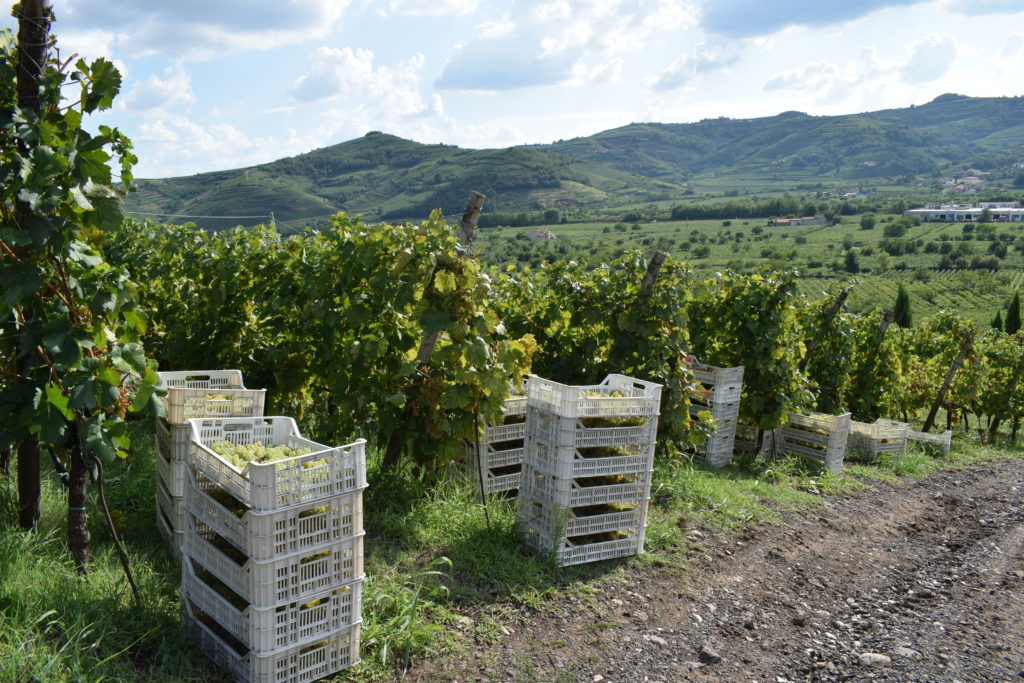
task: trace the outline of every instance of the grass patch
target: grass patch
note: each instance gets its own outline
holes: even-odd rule
[[[799,458],[740,456],[730,466],[716,470],[683,457],[659,458],[655,465],[645,555],[561,569],[522,548],[515,525],[514,500],[493,495],[484,509],[465,480],[454,475],[429,488],[403,473],[385,473],[375,452],[368,462],[370,486],[365,493],[365,581],[363,591],[363,663],[339,675],[336,680],[371,680],[389,678],[425,657],[462,651],[476,641],[495,642],[506,627],[523,619],[530,609],[547,609],[553,596],[571,595],[587,602],[614,583],[627,580],[627,572],[656,564],[682,565],[702,548],[686,537],[693,528],[733,534],[782,521],[786,513],[818,506],[825,495],[848,495],[866,487],[865,480],[897,481],[904,477],[922,477],[939,469],[961,467],[998,457],[1024,456],[1024,448],[1000,442],[983,446],[958,436],[950,455],[938,457],[913,446],[905,455],[849,463],[841,476]],[[66,494],[54,478],[46,480],[39,532],[29,535],[15,526],[16,498],[13,479],[0,476],[0,680],[227,681],[229,677],[198,654],[180,625],[179,570],[154,532],[154,485],[152,428],[147,422],[133,423],[133,457],[108,468],[107,493],[144,600],[141,608],[134,605],[95,502],[89,502],[92,543],[92,569],[85,578],[76,574],[65,543]],[[469,622],[460,613],[473,608],[476,618]],[[533,675],[527,666],[523,680]]]

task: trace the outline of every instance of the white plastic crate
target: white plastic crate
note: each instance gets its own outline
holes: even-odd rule
[[[612,373],[599,385],[565,385],[530,374],[527,386],[528,407],[549,411],[561,416],[570,418],[591,416],[596,417],[619,416],[657,416],[660,410],[661,385]],[[612,392],[620,392],[622,396],[612,396]]]
[[[523,439],[526,433],[526,421],[523,422],[499,425],[489,425],[485,426],[481,444],[493,444]]]
[[[528,435],[526,441],[524,462],[541,471],[562,479],[643,473],[653,470],[654,452],[654,444],[613,446],[600,448],[614,448],[625,453],[621,455],[601,457],[585,457],[585,449],[570,447],[560,447]]]
[[[516,517],[519,524],[530,526],[553,538],[576,536],[614,531],[637,529],[646,525],[648,504],[648,500],[627,501],[622,504],[629,509],[603,512],[593,512],[594,507],[565,508],[539,499],[528,492],[520,490],[517,505]]]
[[[588,485],[585,480],[559,478],[524,463],[520,480],[520,488],[538,499],[564,507],[573,507],[623,502],[650,498],[651,472],[647,472],[624,475],[626,482],[600,485]]]
[[[628,531],[628,537],[605,541],[600,541],[578,544],[567,538],[552,539],[539,530],[525,524],[523,534],[527,545],[542,555],[550,558],[559,566],[567,566],[636,555],[643,552],[645,533],[644,528]]]
[[[183,498],[171,496],[168,491],[161,478],[157,476],[156,487],[156,502],[157,506],[164,514],[170,523],[173,530],[178,531],[183,531],[186,525],[186,512],[183,503]]]
[[[155,440],[161,450],[170,462],[183,462],[187,460],[191,442],[192,432],[189,424],[171,424],[162,418],[157,417],[155,421]]]
[[[930,446],[937,446],[942,450],[944,454],[948,454],[951,447],[952,433],[949,429],[940,434],[936,434],[908,429],[908,439],[926,444]]]
[[[363,509],[362,490],[355,491],[269,512],[257,512],[245,509],[240,518],[236,513],[214,498],[222,489],[201,474],[190,471],[183,506],[200,521],[254,560],[265,560],[344,540],[363,532]]]
[[[737,420],[736,429],[734,440],[734,452],[754,453],[757,438],[758,426]],[[761,454],[767,454],[771,452],[774,447],[775,441],[775,430],[764,430],[760,451]]]
[[[730,463],[735,449],[735,432],[732,433],[712,435],[705,443],[697,446],[695,450],[699,453],[703,455],[704,460],[710,465],[714,467],[724,467]]]
[[[520,394],[518,395],[510,395],[504,400],[503,407],[503,412],[505,416],[522,415],[526,414],[527,404],[527,394]]]
[[[835,416],[816,413],[807,415],[790,412],[787,425],[775,430],[777,448],[781,451],[795,454],[821,463],[831,471],[837,473],[841,470],[850,429],[850,412]]]
[[[494,472],[484,469],[485,494],[500,493],[518,490],[521,479],[521,472],[513,472],[505,474],[495,474]],[[475,483],[479,478],[479,474],[475,473],[471,475]]]
[[[192,632],[200,649],[217,665],[228,669],[238,683],[308,683],[341,671],[359,663],[359,646],[360,628],[359,624],[339,630],[309,644],[301,644],[261,656],[253,652],[240,652],[214,631],[207,615],[193,613],[186,602],[182,621]]]
[[[163,452],[158,440],[155,447],[154,464],[158,479],[163,481],[169,494],[174,497],[183,497],[186,483],[186,469],[189,465],[184,461],[170,461],[167,454]]]
[[[257,654],[264,655],[299,644],[315,641],[361,621],[361,580],[344,584],[296,601],[265,608],[246,607],[240,608],[227,599],[194,572],[189,561],[182,564],[181,594],[183,599],[210,617],[234,638]]]
[[[709,404],[739,402],[742,389],[742,382],[744,370],[743,365],[731,368],[721,368],[695,362],[692,367],[695,377],[704,387],[707,393],[704,402]]]
[[[215,531],[190,516],[185,532],[183,552],[191,560],[210,572],[252,606],[262,608],[297,600],[324,590],[363,578],[363,534],[345,540],[264,561],[247,558],[241,565],[225,552],[214,545]]]
[[[547,410],[536,409],[527,411],[526,434],[535,438],[560,447],[573,447],[630,446],[638,444],[653,444],[656,438],[658,416],[626,416],[626,419],[643,420],[641,424],[637,425],[602,427],[585,426],[593,420],[624,419],[618,416],[614,417],[588,418],[563,417]]]
[[[343,446],[330,447],[301,437],[294,420],[289,417],[261,417],[190,420],[193,433],[190,465],[256,512],[270,511],[364,488],[366,484],[365,438]],[[208,446],[220,440],[239,445],[261,442],[268,446],[284,446],[308,449],[308,454],[264,464],[248,463],[242,471],[236,468],[211,450]]]
[[[879,421],[872,424],[850,420],[850,432],[847,444],[848,448],[854,448],[873,453],[900,453],[905,450],[907,442],[908,424],[888,421]]]
[[[181,562],[181,555],[184,544],[184,531],[171,529],[171,524],[162,510],[158,506],[155,513],[157,530],[164,539],[167,544],[173,559],[177,562]]]
[[[483,446],[482,444],[481,449],[483,453],[483,467],[487,469],[497,469],[522,464],[525,448],[521,447],[505,450],[495,450],[492,445]],[[471,462],[475,468],[475,459]]]
[[[713,418],[717,420],[737,419],[739,414],[740,403],[737,401],[729,403],[719,403],[707,405],[701,404],[697,402],[691,402],[689,408],[691,415],[696,416],[699,412],[704,411],[710,412]]]
[[[188,419],[208,417],[257,417],[263,415],[266,389],[251,390],[244,387],[240,370],[196,370],[190,371],[158,372],[168,391],[164,401],[167,421],[173,424],[184,424]],[[209,399],[211,395],[223,396],[225,398]]]

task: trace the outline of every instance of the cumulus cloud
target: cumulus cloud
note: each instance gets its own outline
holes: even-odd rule
[[[1019,0],[950,0],[946,5],[952,10],[959,13],[967,15],[1000,14],[1012,14],[1024,12],[1024,7]]]
[[[203,126],[184,116],[171,115],[151,117],[141,124],[132,140],[138,145],[146,145],[147,152],[135,170],[138,177],[161,177],[190,174],[213,168],[237,168],[270,161],[267,150],[272,150],[275,159],[307,150],[303,141],[253,136],[229,124],[218,124]]]
[[[494,91],[560,83],[575,85],[614,79],[621,70],[620,54],[642,50],[653,33],[673,31],[684,25],[695,23],[697,14],[692,3],[676,0],[550,0],[533,6],[528,13],[529,21],[518,22],[514,27],[507,21],[501,23],[502,31],[487,30],[452,54],[435,83],[438,88],[446,89]]]
[[[357,102],[371,110],[389,111],[402,116],[417,116],[427,109],[420,92],[418,80],[424,63],[424,55],[418,54],[393,66],[373,66],[374,55],[371,51],[363,49],[319,47],[312,55],[309,71],[292,84],[291,95],[294,100],[303,103],[332,99]]]
[[[522,39],[516,31],[492,40],[472,42],[458,50],[448,61],[434,84],[438,89],[466,90],[504,90],[557,83],[570,76],[576,55],[566,53],[542,55],[538,45]]]
[[[1024,34],[1017,33],[1013,33],[1008,36],[1001,53],[1000,57],[1005,60],[1016,60],[1024,58]]]
[[[470,14],[477,9],[481,0],[390,0],[383,15],[438,16],[457,16]]]
[[[769,78],[763,87],[765,91],[784,91],[816,93],[817,104],[835,104],[846,101],[856,92],[864,92],[868,83],[873,88],[881,87],[883,83],[895,82],[902,67],[899,63],[880,60],[873,46],[864,49],[856,59],[850,60],[843,66],[820,60],[809,63],[799,68],[778,73]]]
[[[515,31],[516,27],[515,23],[509,19],[507,14],[499,21],[486,21],[476,26],[474,30],[474,35],[486,40],[497,38],[507,35]]]
[[[764,85],[764,90],[768,91],[779,90],[797,90],[820,91],[832,86],[840,76],[838,67],[834,64],[823,61],[815,61],[797,69],[790,70],[771,77]]]
[[[738,57],[733,54],[726,54],[702,44],[696,47],[693,54],[683,53],[657,76],[646,79],[645,85],[653,90],[660,91],[674,90],[684,86],[704,74],[729,67],[737,61]]]
[[[887,7],[914,5],[928,0],[859,0],[855,2],[848,0],[775,0],[771,3],[760,0],[704,0],[701,18],[701,24],[707,31],[730,37],[749,37],[769,35],[791,26],[824,26],[853,20]]]
[[[900,70],[903,81],[912,84],[918,84],[930,82],[939,78],[947,72],[957,57],[958,49],[956,43],[950,35],[937,35],[933,34],[912,43],[907,46],[910,53],[910,57]]]
[[[143,80],[134,82],[119,105],[124,111],[134,113],[157,109],[164,109],[180,104],[188,104],[194,102],[196,98],[192,90],[190,75],[180,63],[164,70],[162,77],[154,74]]]
[[[102,30],[116,34],[118,47],[129,56],[164,54],[179,59],[203,59],[238,51],[269,48],[308,40],[326,35],[341,17],[349,0],[290,0],[286,3],[225,0],[206,2],[195,0],[114,2],[110,0],[69,0],[62,11],[61,22],[80,31]]]

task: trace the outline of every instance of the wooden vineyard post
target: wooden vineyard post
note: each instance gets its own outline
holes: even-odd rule
[[[19,10],[17,89],[17,101],[20,108],[39,113],[39,81],[45,60],[49,37],[51,10],[45,0],[23,0]],[[33,437],[27,435],[17,448],[18,468],[19,524],[23,529],[34,529],[40,513],[40,479],[39,444]],[[15,207],[15,219],[19,229],[24,229],[32,213],[28,203],[17,200]],[[28,366],[27,360],[23,359],[18,365],[19,383],[25,382],[22,378]],[[17,140],[20,155],[27,157],[29,150],[25,140]],[[20,252],[19,257],[28,255]]]
[[[929,432],[934,423],[938,411],[953,380],[956,373],[971,347],[974,337],[974,332],[972,331],[962,344],[960,351],[946,375],[944,382],[923,426],[922,431]]]
[[[469,195],[466,207],[462,216],[458,233],[458,240],[460,245],[465,251],[465,256],[469,257],[469,251],[481,210],[486,196],[474,190]],[[397,466],[401,455],[405,435],[402,428],[398,427],[391,435],[383,459],[382,464],[385,469],[392,470]],[[416,358],[417,366],[421,368],[429,365],[440,334],[435,332],[426,334],[420,345]],[[407,423],[411,415],[411,407],[407,401],[403,423]],[[433,286],[433,273],[426,286],[424,298]],[[423,381],[419,378],[417,384]]]
[[[814,352],[820,344],[821,336],[830,325],[834,319],[838,314],[849,295],[850,289],[848,288],[843,290],[839,293],[823,319],[818,329],[818,333],[807,342],[806,349],[803,357],[800,362],[799,367],[800,372],[804,372],[808,363]]]
[[[658,275],[666,260],[668,255],[660,250],[654,252],[649,262],[638,292],[636,303],[633,308],[630,318],[627,322],[626,329],[630,334],[634,334],[639,326],[639,315],[643,304],[650,296],[657,279]]]
[[[1007,388],[1006,393],[1008,400],[1012,401],[1012,397],[1015,392],[1018,385],[1022,367],[1024,364],[1024,356],[1020,356],[1013,372],[1011,379]],[[990,437],[995,436],[1001,423],[1001,415],[995,415],[989,427],[989,433]]]

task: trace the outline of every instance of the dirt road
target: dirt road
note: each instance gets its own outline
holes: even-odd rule
[[[870,491],[849,498],[833,499],[803,516],[791,515],[786,524],[740,538],[693,535],[707,549],[707,559],[695,570],[656,568],[639,571],[598,599],[567,599],[542,613],[531,614],[497,644],[480,644],[459,661],[434,662],[411,672],[407,680],[640,682],[645,681],[752,681],[776,683],[791,681],[1024,681],[1024,459],[1004,459],[895,486],[873,483]]]

